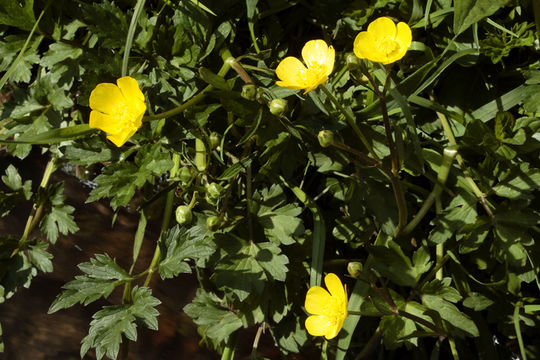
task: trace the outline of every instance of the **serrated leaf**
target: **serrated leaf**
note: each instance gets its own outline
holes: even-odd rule
[[[221,288],[227,288],[231,289],[240,301],[244,300],[253,292],[260,294],[264,290],[265,282],[277,280],[282,282],[286,278],[288,259],[275,244],[270,242],[257,244],[232,236],[223,236],[217,239],[218,245],[226,252],[225,256],[216,267],[215,273],[217,286]]]
[[[493,301],[480,293],[474,292],[470,292],[463,302],[463,305],[476,311],[481,311],[494,304],[494,301]]]
[[[231,334],[242,326],[242,320],[233,312],[218,298],[210,294],[199,288],[196,296],[192,303],[185,306],[183,310],[186,314],[192,318],[202,331],[203,335],[218,343],[228,339]]]
[[[60,42],[58,43],[54,43],[49,46],[49,50],[44,55],[41,59],[40,64],[45,67],[52,68],[56,64],[67,59],[76,59],[82,55],[84,51],[80,48],[76,47],[66,43]]]
[[[49,246],[49,244],[40,240],[37,244],[29,246],[28,250],[28,254],[30,262],[37,268],[41,271],[46,273],[53,271],[53,265],[51,261],[53,257],[47,250]]]
[[[134,163],[126,161],[107,166],[103,171],[95,180],[99,185],[91,191],[87,202],[95,201],[105,197],[112,197],[111,201],[111,205],[115,210],[117,207],[127,205],[134,195],[136,190],[141,187],[147,182],[153,184],[156,178],[162,175],[172,168],[173,163],[169,154],[163,151],[160,143],[157,144],[144,146],[136,155]]]
[[[54,244],[58,238],[59,234],[60,233],[64,235],[77,232],[79,228],[75,222],[73,216],[71,215],[75,210],[71,205],[65,205],[64,184],[61,182],[50,187],[47,191],[47,201],[44,207],[44,215],[40,223],[40,229],[46,234],[49,241]]]
[[[24,30],[31,30],[36,20],[35,20],[33,9],[34,0],[20,0],[16,1],[10,0],[0,0],[0,24],[17,27]]]
[[[369,266],[386,277],[391,281],[399,285],[408,286],[414,286],[416,282],[416,273],[409,258],[405,256],[403,252],[395,242],[390,242],[389,247],[381,246],[374,246],[368,249],[373,258],[373,259]]]
[[[164,256],[159,265],[159,272],[162,279],[172,278],[176,276],[180,273],[191,273],[191,267],[184,261],[187,259],[199,260],[201,258],[206,258],[216,250],[207,243],[206,238],[209,234],[207,228],[202,226],[196,226],[189,229],[177,225],[163,235],[163,241],[160,245]]]
[[[444,278],[441,280],[435,279],[430,282],[425,284],[422,289],[422,294],[426,294],[439,296],[444,299],[451,302],[455,303],[462,299],[462,297],[456,289],[450,287],[451,282],[451,278]]]
[[[99,254],[89,262],[78,264],[79,269],[86,274],[77,276],[76,275],[75,279],[67,283],[62,287],[64,291],[58,295],[49,308],[48,313],[53,313],[61,309],[67,308],[77,303],[86,305],[102,297],[108,297],[115,287],[128,280],[131,279],[130,275],[118,265],[106,254]]]
[[[119,346],[122,341],[122,335],[135,342],[137,338],[137,325],[143,325],[148,328],[156,330],[158,325],[157,318],[159,312],[154,308],[162,302],[152,296],[150,288],[137,286],[132,289],[131,296],[132,304],[107,306],[93,315],[93,319],[90,325],[89,334],[82,340],[81,351],[81,359],[90,348],[96,348],[96,359],[100,359],[105,355],[112,359],[116,358],[119,350]]]
[[[443,319],[452,325],[456,328],[469,335],[475,337],[479,336],[479,332],[475,323],[467,315],[463,313],[454,305],[444,300],[437,296],[431,295],[422,295],[422,303],[429,308],[437,312],[440,316]]]
[[[529,169],[525,168],[514,171],[503,180],[493,187],[493,190],[497,195],[513,199],[528,197],[528,193],[536,189],[540,189],[540,169],[532,168]]]

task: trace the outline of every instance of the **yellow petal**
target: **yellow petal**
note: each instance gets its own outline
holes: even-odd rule
[[[136,80],[131,77],[128,76],[117,79],[117,83],[119,88],[123,95],[125,100],[129,107],[131,112],[138,115],[145,112],[146,108],[144,96],[140,89]]]
[[[305,75],[307,70],[300,60],[294,57],[285,57],[276,68],[276,75],[282,81],[277,81],[276,84],[280,86],[295,89],[302,89],[306,87],[306,82]]]
[[[376,39],[385,38],[389,38],[394,39],[396,34],[396,27],[394,22],[390,18],[386,17],[379,17],[368,25],[367,31],[373,35]]]
[[[139,87],[137,81],[133,78],[129,76],[127,76],[117,79],[117,83],[119,88],[126,99],[134,98],[144,102],[144,96]]]
[[[126,132],[121,132],[107,136],[107,140],[108,139],[112,142],[118,147],[120,147],[135,133],[137,129],[133,129],[132,131]]]
[[[327,57],[326,64],[326,76],[328,76],[332,73],[334,65],[335,59],[335,51],[333,47],[331,46],[329,46],[326,56]]]
[[[325,308],[332,300],[331,295],[323,288],[318,286],[314,286],[309,289],[306,295],[305,304],[306,311],[310,313],[310,314],[314,314],[318,315],[324,313]]]
[[[330,293],[332,295],[331,296],[335,297],[338,301],[342,301],[346,299],[347,297],[342,283],[338,276],[332,273],[330,273],[325,276],[324,282]]]
[[[124,97],[121,92],[117,85],[110,83],[99,83],[96,87],[90,94],[89,103],[91,109],[99,111],[106,114],[112,115],[119,104],[125,103]]]
[[[397,31],[395,40],[400,43],[400,46],[405,48],[406,50],[410,47],[412,40],[412,33],[410,28],[407,24],[403,22],[399,22],[396,27]]]
[[[110,134],[117,133],[123,129],[123,124],[116,118],[112,116],[94,110],[90,112],[89,127],[99,129]]]
[[[325,335],[325,338],[329,340],[335,338],[338,334],[342,328],[345,317],[339,317],[335,319],[333,324]]]
[[[328,56],[328,46],[324,40],[312,40],[307,42],[304,46],[302,50],[302,57],[304,61],[308,68],[319,66],[323,65],[328,63],[327,54]]]
[[[358,58],[371,60],[379,56],[379,51],[376,46],[374,38],[372,34],[366,31],[364,31],[359,33],[356,37],[354,41],[353,48],[354,53]]]
[[[331,332],[332,332],[335,325],[333,319],[323,315],[319,315],[315,316],[310,316],[306,319],[305,324],[306,329],[308,333],[314,336],[321,336],[326,335]]]

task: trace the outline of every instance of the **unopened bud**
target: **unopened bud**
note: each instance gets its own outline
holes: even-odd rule
[[[217,148],[220,145],[221,139],[220,135],[216,132],[212,132],[209,137],[209,143],[211,150],[213,150]]]
[[[332,131],[328,130],[321,130],[318,134],[318,138],[319,144],[323,147],[327,147],[333,144],[334,142],[334,134]]]
[[[176,215],[176,220],[180,225],[184,225],[189,224],[192,220],[192,214],[191,210],[189,206],[183,205],[177,207],[175,215]]]
[[[256,99],[257,89],[255,85],[251,84],[247,84],[242,87],[241,96],[246,99],[251,101],[255,101]]]
[[[350,71],[354,71],[360,69],[361,67],[360,60],[356,55],[350,54],[346,57],[346,62],[347,66]]]
[[[191,180],[192,176],[191,170],[187,167],[182,167],[179,171],[178,178],[179,176],[180,181],[184,184],[188,183]]]
[[[216,216],[211,216],[206,219],[206,224],[209,229],[213,231],[214,231],[220,228],[221,222],[220,218]]]
[[[217,199],[220,197],[222,190],[222,188],[220,184],[212,182],[212,183],[207,184],[205,187],[206,191],[206,195],[211,199]]]
[[[273,99],[269,104],[269,109],[272,114],[278,116],[280,116],[286,111],[287,107],[287,101],[283,99]]]
[[[349,273],[353,278],[357,278],[361,275],[363,267],[361,263],[359,262],[349,262],[347,266],[347,269]]]

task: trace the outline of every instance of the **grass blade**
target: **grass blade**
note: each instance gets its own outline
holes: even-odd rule
[[[144,6],[146,0],[138,0],[135,6],[133,16],[132,16],[129,28],[124,49],[124,53],[123,57],[121,73],[122,77],[127,75],[129,57],[131,48],[133,43],[133,40],[138,20]]]
[[[25,42],[17,57],[10,66],[4,75],[0,80],[0,89],[2,89],[5,84],[8,80],[11,75],[15,70],[19,64],[33,35],[37,28],[41,19],[51,3],[51,0],[49,0],[44,8],[41,12]]]

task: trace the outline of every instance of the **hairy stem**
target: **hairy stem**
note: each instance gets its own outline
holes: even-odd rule
[[[165,233],[169,227],[172,211],[174,200],[175,193],[176,189],[171,189],[167,195],[167,197],[163,217],[161,229],[160,236],[157,242],[153,257],[150,265],[147,270],[147,275],[143,286],[148,286],[151,280],[152,276],[156,269],[158,265],[161,255],[160,246],[161,240]],[[170,178],[174,178],[177,174],[180,166],[180,154],[174,153],[172,158],[173,162],[173,166],[170,172]]]

